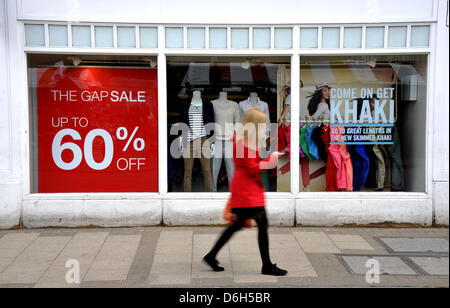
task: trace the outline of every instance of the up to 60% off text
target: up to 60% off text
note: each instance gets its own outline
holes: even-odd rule
[[[52,118],[52,126],[62,128],[61,130],[57,132],[53,139],[52,146],[52,155],[54,163],[61,169],[66,170],[72,170],[77,168],[81,163],[84,155],[85,162],[91,169],[98,170],[103,170],[109,167],[113,161],[114,153],[114,146],[113,139],[108,131],[99,128],[91,130],[84,138],[83,148],[72,142],[67,142],[61,143],[64,137],[69,136],[74,140],[82,140],[81,136],[77,130],[72,128],[63,128],[65,125],[71,125],[75,128],[79,127],[84,128],[88,126],[89,122],[87,118],[83,117],[60,117],[56,118]],[[140,126],[136,126],[130,136],[128,134],[128,129],[122,125],[116,129],[115,134],[117,138],[125,144],[122,148],[122,152],[126,152],[131,146],[135,151],[140,152],[144,150],[146,145],[144,138],[135,138]],[[121,171],[141,170],[145,165],[145,158],[139,157],[126,158],[122,157],[115,161],[116,168]],[[103,160],[100,162],[94,161],[93,146],[94,139],[98,137],[103,138],[105,150]],[[73,159],[69,162],[65,162],[62,158],[62,152],[69,149],[73,154]]]

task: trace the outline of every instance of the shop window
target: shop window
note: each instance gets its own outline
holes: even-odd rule
[[[231,47],[234,48],[245,49],[249,47],[249,32],[248,28],[233,28],[235,29],[231,29]]]
[[[389,28],[388,43],[388,47],[406,47],[407,26],[391,26]]]
[[[344,48],[361,48],[362,32],[362,28],[354,27],[347,27],[349,28],[344,28]]]
[[[275,28],[275,32],[274,37],[275,35],[275,40],[274,45],[275,43],[275,48],[279,48],[286,49],[292,48],[292,29],[290,28]]]
[[[90,47],[91,45],[91,27],[89,26],[75,26],[75,25],[71,27],[72,29],[72,46],[75,47]]]
[[[44,46],[45,44],[45,34],[44,25],[25,24],[25,33],[26,45],[29,46]]]
[[[213,57],[169,57],[167,67],[167,84],[168,138],[168,192],[228,192],[234,171],[233,150],[233,136],[239,128],[242,117],[250,107],[258,108],[266,114],[268,124],[264,132],[261,156],[265,157],[272,151],[284,150],[288,151],[290,142],[290,58],[265,58]],[[290,159],[287,155],[278,161],[278,165],[262,173],[261,182],[269,192],[290,191]]]
[[[98,47],[114,47],[113,38],[113,27],[103,26],[95,26],[95,46]]]
[[[157,48],[158,46],[158,37],[157,28],[155,27],[140,27],[140,47],[143,48]]]
[[[300,71],[301,76],[300,107],[300,192],[345,191],[379,192],[390,191],[425,192],[426,113],[427,105],[427,56],[400,56],[387,56],[339,57],[302,57]]]
[[[266,48],[266,49],[270,48],[271,42],[271,29],[269,28],[253,28],[253,48]]]
[[[300,31],[300,47],[303,48],[317,48],[318,46],[318,28],[301,28]]]
[[[411,29],[411,47],[428,47],[429,45],[429,39],[430,27],[428,26],[412,26]]]
[[[134,27],[117,27],[117,35],[118,47],[136,48],[136,28]]]
[[[384,46],[384,39],[385,27],[367,27],[366,30],[366,47],[369,48],[383,48]]]
[[[209,31],[209,47],[212,48],[220,48],[224,49],[227,48],[227,29],[225,28],[210,28]]]
[[[158,192],[158,142],[157,89],[157,71],[152,64],[157,63],[156,58],[132,56],[45,55],[28,55],[28,72],[30,107],[30,117],[31,189],[32,193],[77,193],[100,192]]]
[[[334,28],[323,28],[322,31],[322,48],[339,48],[340,46],[340,28],[336,27],[332,27]]]
[[[188,28],[187,33],[187,44],[188,48],[205,48],[205,29],[203,28]]]
[[[183,28],[166,28],[166,48],[183,48]]]
[[[49,30],[49,45],[53,47],[67,47],[68,45],[68,41],[67,26],[65,25],[50,25],[48,26]]]

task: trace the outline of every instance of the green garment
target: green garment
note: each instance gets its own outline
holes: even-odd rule
[[[266,191],[269,191],[270,189],[269,182],[268,171],[266,170],[261,173],[262,180],[265,187]]]
[[[309,155],[308,147],[306,139],[306,126],[303,126],[300,130],[300,145],[302,149],[303,153],[304,153],[308,160],[312,160],[312,158],[310,154]]]

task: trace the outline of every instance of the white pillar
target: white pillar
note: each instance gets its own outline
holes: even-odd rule
[[[436,224],[449,225],[449,56],[449,43],[448,12],[448,1],[444,0],[439,0],[437,9],[438,21],[435,27],[436,32],[431,31],[430,35],[435,36],[430,40],[435,45],[430,47],[434,49],[434,57],[428,57],[434,60],[431,67],[432,78],[434,79],[434,87],[432,88],[433,84],[429,87],[435,96],[429,96],[429,103],[433,105],[432,111],[433,111],[432,119],[433,127],[432,141],[429,158],[432,159],[433,181],[433,205],[434,219]]]

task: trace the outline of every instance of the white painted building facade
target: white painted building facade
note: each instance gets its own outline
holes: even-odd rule
[[[419,119],[423,134],[424,156],[416,158],[424,172],[410,171],[409,176],[422,178],[423,188],[406,191],[361,192],[327,191],[305,192],[301,188],[299,155],[291,155],[289,189],[284,192],[267,192],[267,207],[270,224],[276,226],[326,226],[356,224],[401,223],[424,225],[448,225],[449,209],[449,84],[448,0],[415,0],[319,1],[297,0],[272,1],[266,0],[237,1],[177,0],[132,0],[128,1],[108,0],[91,1],[83,0],[1,0],[0,4],[0,229],[14,228],[100,226],[104,227],[165,225],[216,225],[224,223],[221,216],[228,192],[202,193],[172,192],[168,186],[168,107],[167,63],[174,58],[180,59],[233,57],[248,59],[267,57],[279,57],[288,59],[290,66],[292,117],[300,114],[300,86],[302,60],[317,57],[362,57],[380,56],[391,57],[423,56],[426,60],[426,92]],[[136,193],[111,192],[107,193],[39,193],[33,189],[32,138],[36,133],[31,123],[33,112],[28,84],[31,55],[38,58],[43,55],[112,56],[135,56],[156,58],[158,82],[158,156],[157,191]],[[91,43],[88,47],[75,47],[72,31],[77,26],[89,26]],[[110,27],[112,35],[111,47],[96,47],[96,27]],[[222,48],[210,48],[210,31],[217,28],[226,29],[226,46]],[[120,47],[120,27],[135,28],[135,46]],[[305,48],[301,40],[302,29],[317,28],[317,46]],[[143,47],[140,29],[146,27],[156,29],[156,46]],[[254,28],[268,29],[270,37],[267,48],[256,48]],[[383,28],[382,46],[369,48],[368,28]],[[337,46],[328,48],[323,45],[326,28],[338,28]],[[67,41],[61,46],[53,46],[52,27],[63,26]],[[203,46],[191,48],[188,33],[191,28],[201,28]],[[244,47],[234,48],[233,29],[245,29],[247,43]],[[358,28],[360,45],[347,47],[346,28]],[[169,28],[179,29],[182,36],[180,46],[170,47]],[[299,148],[299,122],[292,121],[291,147]],[[404,45],[393,40],[395,27],[405,29]],[[277,48],[285,43],[286,37],[277,37],[277,29],[288,29],[288,47]],[[428,43],[421,47],[413,42],[423,40],[423,34],[414,32],[425,27]],[[414,143],[406,142],[406,152],[415,150]],[[42,33],[42,45],[38,40]]]

